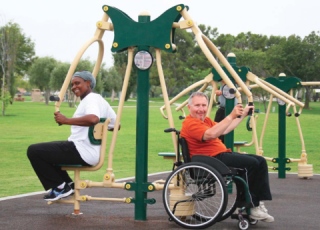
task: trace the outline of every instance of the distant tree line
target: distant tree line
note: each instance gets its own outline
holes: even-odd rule
[[[253,73],[262,78],[277,76],[281,73],[285,73],[288,77],[293,76],[297,77],[304,81],[320,81],[319,73],[320,61],[320,39],[319,32],[312,31],[309,35],[303,38],[294,34],[288,37],[256,34],[249,32],[236,35],[218,33],[218,29],[203,25],[198,26],[202,31],[220,50],[225,57],[231,52],[235,53],[237,58],[237,66],[248,66]],[[71,64],[69,63],[61,62],[51,57],[36,57],[32,40],[24,34],[18,24],[10,22],[0,28],[0,70],[1,101],[13,103],[13,99],[17,86],[29,88],[36,87],[45,92],[45,102],[48,103],[50,92],[60,89]],[[169,96],[174,96],[188,86],[202,79],[210,72],[212,67],[197,44],[193,33],[185,30],[175,30],[175,43],[178,49],[176,53],[168,53],[162,50],[162,64]],[[109,68],[103,63],[97,77],[97,83],[96,92],[111,95],[113,99],[116,92],[120,91],[127,63],[127,51],[119,53],[113,53],[114,65]],[[155,97],[161,94],[160,85],[155,63],[150,70],[150,96]],[[137,69],[133,66],[129,83],[126,99],[136,90]],[[76,70],[93,70],[95,63],[88,59],[82,59]],[[304,86],[306,90],[306,108],[309,107],[310,96],[314,86]],[[257,89],[253,92],[264,98],[267,94],[261,90]],[[155,52],[152,47],[151,52],[155,58]],[[24,80],[27,74],[29,81]]]

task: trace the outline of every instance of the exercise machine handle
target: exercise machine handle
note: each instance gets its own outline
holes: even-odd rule
[[[49,100],[52,101],[60,101],[60,98],[56,96],[50,96]],[[60,127],[62,124],[58,123]],[[60,111],[57,112],[60,113]]]
[[[248,116],[252,116],[253,112],[253,111],[252,107],[250,110],[249,108],[248,115]],[[249,106],[253,106],[254,105],[253,102],[249,102],[248,104]]]

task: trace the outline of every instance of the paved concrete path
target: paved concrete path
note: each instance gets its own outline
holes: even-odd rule
[[[117,203],[98,201],[93,201],[81,203],[81,211],[84,215],[76,216],[70,215],[73,211],[73,205],[63,204],[48,205],[42,199],[43,195],[35,195],[26,197],[0,201],[0,229],[9,229],[16,230],[27,229],[38,230],[83,229],[114,229],[118,230],[123,229],[138,230],[161,229],[182,229],[177,224],[168,221],[168,216],[163,206],[162,199],[162,191],[157,191],[148,194],[148,198],[154,198],[158,201],[153,205],[148,205],[147,221],[134,221],[134,204]],[[320,197],[319,193],[320,187],[320,176],[316,175],[310,180],[299,179],[296,174],[287,174],[287,179],[278,179],[276,174],[270,173],[270,184],[273,196],[273,201],[265,202],[269,211],[275,218],[275,223],[266,223],[259,221],[257,225],[252,226],[248,229],[275,230],[295,230],[308,229],[313,230],[320,229]],[[134,197],[134,193],[120,189],[98,188],[91,188],[81,192],[83,196],[85,194],[98,197],[113,197],[117,198],[130,197]],[[221,230],[238,229],[236,220],[228,219],[209,228]],[[161,179],[166,179],[168,173],[149,177],[149,182]]]

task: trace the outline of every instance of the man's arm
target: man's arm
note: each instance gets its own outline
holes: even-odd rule
[[[209,140],[217,138],[222,135],[224,135],[230,132],[236,128],[247,115],[250,108],[254,108],[254,106],[247,106],[244,110],[242,104],[238,104],[240,105],[235,106],[233,110],[227,117],[217,124],[211,128],[205,131],[204,135],[203,136],[203,140]],[[236,117],[241,116],[241,119]]]
[[[254,106],[246,106],[244,110],[243,111],[243,115],[242,113],[241,118],[237,118],[232,121],[232,122],[227,128],[224,132],[223,135],[227,134],[236,128],[241,122],[248,114],[249,110],[252,108],[253,112],[254,110]]]
[[[76,118],[68,118],[66,117],[62,114],[58,112],[56,112],[54,113],[56,122],[60,124],[74,125],[81,126],[92,126],[98,123],[99,122],[99,118],[95,115],[91,114]]]

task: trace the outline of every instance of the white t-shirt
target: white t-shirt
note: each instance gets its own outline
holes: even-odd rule
[[[74,114],[73,117],[74,118],[80,117],[91,114],[95,115],[99,118],[111,118],[111,121],[108,126],[108,129],[114,128],[116,118],[116,114],[107,101],[98,94],[91,92],[81,101]],[[83,160],[87,163],[91,165],[96,165],[99,161],[100,154],[100,150],[101,146],[99,145],[92,145],[89,139],[88,134],[89,127],[73,125],[71,127],[71,134],[68,140],[74,142],[75,146]]]

